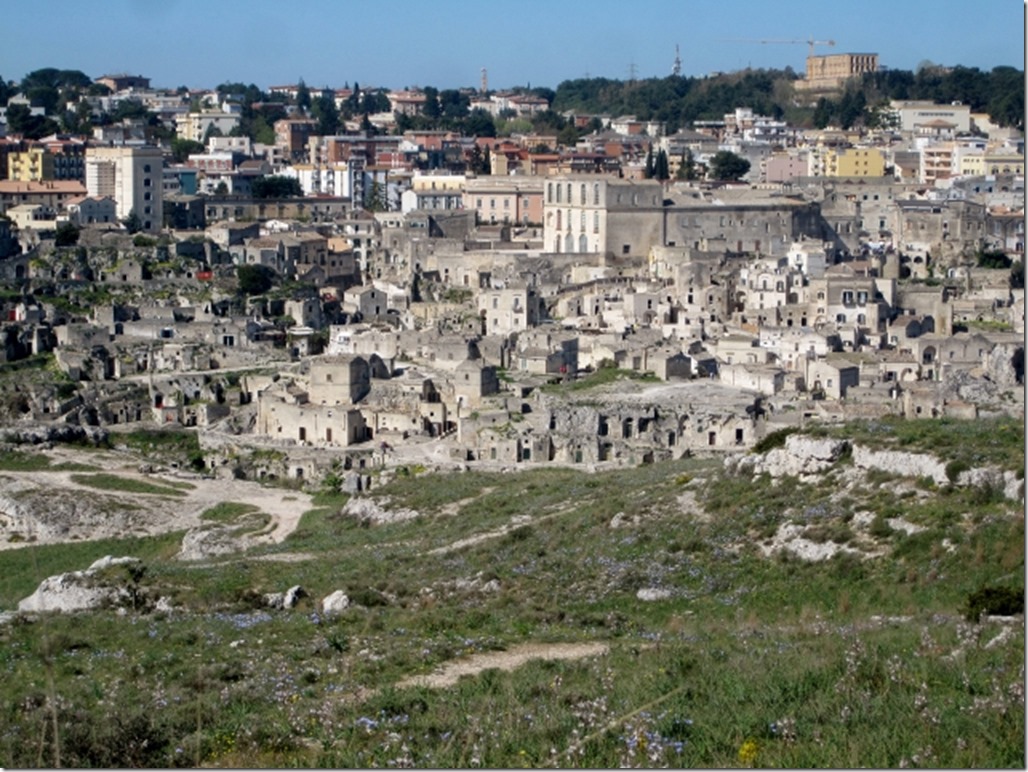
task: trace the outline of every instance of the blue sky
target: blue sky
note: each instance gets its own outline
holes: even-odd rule
[[[444,88],[479,85],[481,67],[487,68],[490,89],[524,85],[556,87],[562,80],[583,77],[661,77],[670,73],[676,43],[680,46],[683,74],[692,76],[751,67],[804,68],[807,44],[744,42],[770,39],[835,40],[835,47],[819,46],[816,53],[878,53],[882,66],[913,70],[923,61],[988,69],[1001,64],[1024,68],[1025,8],[1013,0],[864,0],[854,3],[831,0],[605,0],[523,0],[513,3],[475,3],[458,0],[247,0],[106,0],[87,6],[71,0],[7,0],[3,3],[0,78],[18,80],[32,70],[48,66],[80,70],[93,77],[116,72],[147,75],[155,86],[213,87],[225,81],[253,82],[262,88],[304,80],[310,86],[375,85],[396,88],[426,84]]]

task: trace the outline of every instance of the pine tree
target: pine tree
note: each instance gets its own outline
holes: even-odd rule
[[[657,153],[652,176],[661,181],[665,181],[670,179],[670,175],[668,158],[666,153],[662,148]]]

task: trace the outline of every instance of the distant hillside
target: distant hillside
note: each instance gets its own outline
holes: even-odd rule
[[[719,120],[737,107],[749,107],[759,114],[788,119],[793,123],[824,126],[829,123],[847,128],[859,124],[870,125],[877,120],[874,107],[891,99],[929,100],[944,103],[959,101],[970,106],[973,111],[988,112],[999,125],[1024,128],[1024,71],[1010,67],[997,67],[988,72],[966,67],[943,68],[924,66],[917,71],[891,70],[866,75],[836,98],[823,100],[817,106],[797,107],[793,84],[799,76],[791,70],[748,70],[706,78],[669,76],[665,78],[628,81],[593,78],[563,81],[556,89],[552,109],[558,112],[570,110],[616,116],[630,113],[643,120],[665,121],[672,132],[697,120]]]

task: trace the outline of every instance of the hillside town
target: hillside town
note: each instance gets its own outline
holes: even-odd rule
[[[4,424],[196,428],[211,475],[317,480],[330,473],[365,469],[402,464],[495,468],[555,464],[604,468],[748,448],[773,430],[816,421],[1024,414],[1024,133],[964,104],[892,99],[867,111],[875,119],[811,129],[740,104],[721,118],[678,127],[632,115],[561,112],[559,132],[537,130],[552,102],[533,90],[490,91],[485,71],[479,89],[312,88],[301,82],[255,90],[238,83],[203,91],[157,88],[143,75],[107,74],[79,84],[63,109],[92,130],[79,134],[50,119],[56,111],[19,92],[0,105],[0,258]],[[809,106],[879,65],[875,54],[812,55],[795,97]],[[464,131],[425,127],[449,111],[464,118]]]

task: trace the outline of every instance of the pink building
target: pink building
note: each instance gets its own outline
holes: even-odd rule
[[[771,183],[778,183],[787,182],[795,178],[809,176],[808,163],[806,157],[789,154],[776,154],[767,159],[765,167],[764,181]]]

